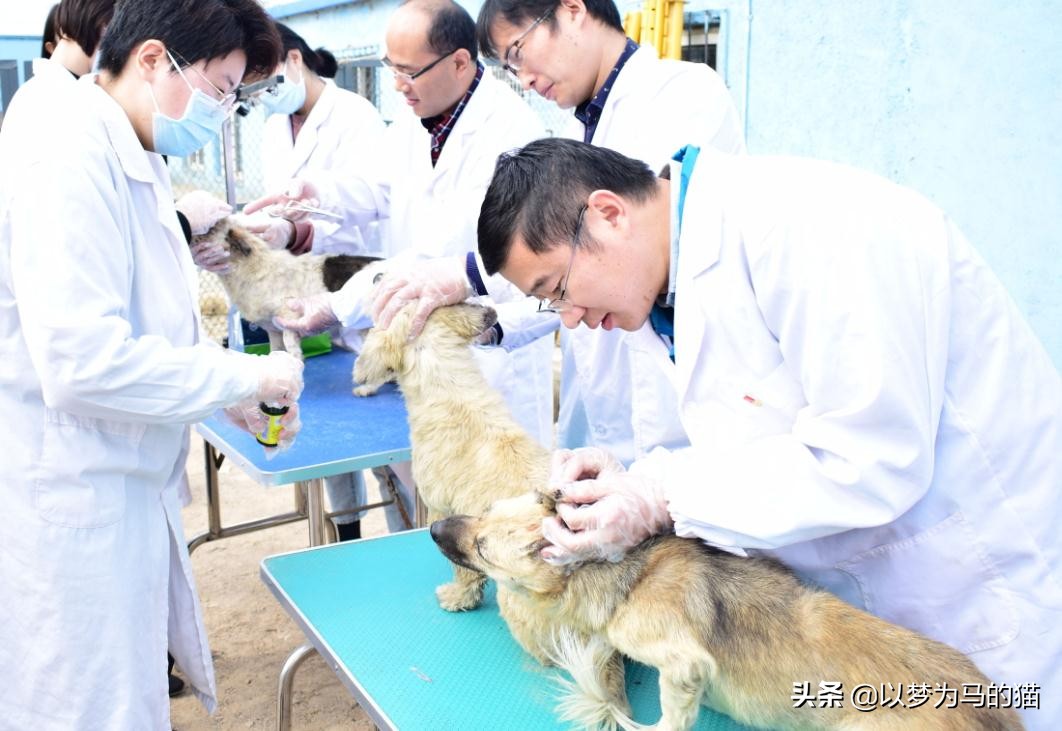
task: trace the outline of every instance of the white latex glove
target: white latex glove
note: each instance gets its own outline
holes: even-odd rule
[[[206,233],[221,219],[227,216],[232,212],[232,208],[224,201],[205,191],[197,190],[186,194],[176,201],[175,206],[187,219],[193,235],[201,235]]]
[[[596,478],[600,475],[615,474],[625,472],[625,468],[611,452],[598,447],[586,447],[572,450],[564,449],[555,450],[552,454],[551,463],[550,486],[560,488],[571,482]]]
[[[621,472],[601,472],[598,478],[573,482],[559,489],[557,496],[557,516],[545,518],[542,525],[544,538],[552,544],[542,549],[540,555],[548,562],[561,565],[597,560],[620,561],[628,550],[650,537],[674,529],[661,483],[647,476]]]
[[[268,194],[246,205],[242,212],[246,214],[251,214],[272,205],[274,213],[281,214],[290,221],[298,221],[310,215],[304,211],[288,211],[284,208],[290,203],[298,202],[313,207],[319,207],[319,195],[315,186],[308,180],[301,178],[292,178],[285,186],[283,190]]]
[[[264,213],[253,215],[243,214],[235,218],[238,224],[250,232],[260,237],[273,249],[286,249],[293,239],[295,234],[295,227],[291,220],[271,216]]]
[[[232,406],[227,408],[223,412],[229,421],[239,428],[253,435],[258,435],[265,431],[268,425],[268,416],[261,411],[259,400],[252,398],[243,400]],[[295,438],[301,427],[298,404],[293,402],[289,407],[288,412],[280,417],[282,427],[280,431],[277,446],[267,448],[272,451],[284,451],[294,443]]]
[[[447,257],[409,262],[407,269],[398,271],[391,269],[377,285],[372,295],[372,316],[375,328],[386,329],[398,312],[411,302],[418,302],[410,327],[409,340],[413,339],[421,332],[428,317],[436,308],[461,302],[472,296],[473,292],[465,271],[465,257]]]
[[[275,351],[264,357],[256,356],[252,361],[258,369],[258,390],[254,397],[255,403],[264,402],[281,405],[291,405],[297,400],[303,389],[303,362],[287,353],[280,351]]]
[[[232,268],[230,262],[230,253],[221,243],[213,241],[201,241],[191,245],[190,250],[193,260],[197,266],[220,275],[229,273]]]
[[[297,333],[301,337],[305,337],[318,334],[340,323],[333,309],[328,293],[320,293],[309,297],[288,299],[284,306],[294,314],[287,316],[277,316],[272,319],[275,327]]]

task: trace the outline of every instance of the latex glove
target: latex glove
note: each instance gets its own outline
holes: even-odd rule
[[[271,216],[263,213],[256,215],[241,215],[237,218],[237,222],[248,231],[260,237],[273,249],[286,249],[293,240],[295,235],[295,227],[291,220]]]
[[[422,330],[431,312],[440,307],[465,301],[474,293],[466,275],[464,256],[412,261],[407,270],[401,271],[390,270],[377,285],[372,295],[372,318],[376,328],[386,329],[398,312],[411,302],[418,302],[410,327],[409,340],[414,339]]]
[[[303,362],[285,352],[275,351],[264,357],[256,356],[253,361],[258,369],[258,389],[254,397],[255,402],[264,402],[281,405],[291,405],[297,400],[303,389]]]
[[[551,465],[550,485],[559,488],[576,481],[596,478],[601,475],[624,473],[625,468],[613,454],[599,447],[586,447],[572,450],[562,449],[552,452]]]
[[[271,206],[274,213],[281,215],[290,221],[302,220],[311,214],[301,211],[289,211],[284,209],[289,203],[300,202],[313,207],[319,207],[319,195],[315,186],[308,180],[301,178],[292,178],[285,186],[283,190],[268,194],[246,205],[242,212],[246,214],[251,214]]]
[[[542,525],[544,538],[552,544],[542,549],[540,555],[545,560],[558,566],[596,560],[620,561],[628,550],[651,536],[669,532],[673,526],[661,483],[647,476],[622,472],[602,472],[597,479],[576,481],[560,488],[557,498],[557,516],[545,518]]]
[[[232,212],[232,208],[224,201],[205,191],[197,190],[186,194],[176,201],[175,206],[185,217],[188,221],[193,235],[201,235],[206,233],[221,219],[227,216]]]
[[[302,298],[291,298],[286,301],[285,307],[294,314],[286,316],[280,315],[273,318],[273,323],[275,327],[297,333],[301,338],[321,333],[339,324],[339,319],[333,310],[328,293],[321,293]]]
[[[228,420],[237,427],[253,435],[258,435],[265,431],[268,425],[268,416],[262,412],[259,401],[251,397],[223,410]],[[301,421],[299,417],[299,408],[296,402],[289,406],[288,412],[280,417],[282,428],[278,436],[278,444],[274,447],[269,447],[270,450],[283,451],[291,446],[301,428]]]
[[[191,245],[190,252],[196,265],[203,269],[221,275],[231,272],[230,253],[220,242],[204,240]]]

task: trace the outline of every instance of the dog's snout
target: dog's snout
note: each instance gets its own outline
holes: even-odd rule
[[[484,318],[483,325],[483,331],[491,327],[497,322],[498,318],[496,310],[491,307],[484,307],[483,318]]]
[[[453,562],[471,568],[467,563],[467,555],[461,547],[461,540],[468,522],[467,516],[453,516],[433,522],[430,527],[430,535],[443,554]]]

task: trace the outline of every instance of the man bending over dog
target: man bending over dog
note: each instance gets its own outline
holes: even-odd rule
[[[546,519],[544,557],[557,563],[617,558],[651,535],[673,531],[731,551],[770,554],[857,607],[951,645],[966,654],[997,684],[1036,693],[1020,702],[1029,729],[1062,728],[1062,584],[1059,487],[1062,477],[1062,380],[998,279],[945,214],[914,192],[862,171],[808,159],[732,156],[686,147],[659,178],[646,165],[606,149],[550,138],[500,158],[480,215],[478,235],[483,264],[560,314],[565,326],[634,330],[649,321],[670,356],[689,448],[654,451],[625,470],[606,452],[594,448],[557,453],[553,477],[559,492],[558,519]]]

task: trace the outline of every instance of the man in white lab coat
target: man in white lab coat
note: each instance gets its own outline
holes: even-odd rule
[[[1014,693],[1029,729],[1057,729],[1062,723],[1062,502],[1062,379],[1000,283],[945,214],[914,192],[862,171],[808,159],[731,156],[687,147],[668,168],[669,180],[618,153],[566,140],[542,140],[500,161],[480,217],[479,244],[484,265],[559,312],[565,325],[634,331],[648,322],[674,359],[681,418],[692,445],[677,450],[658,449],[626,470],[602,449],[558,453],[559,517],[546,520],[544,559],[560,563],[617,558],[642,539],[672,530],[734,552],[751,550],[772,555],[856,606],[950,644],[971,657],[988,676]]]
[[[363,222],[387,219],[386,254],[395,268],[424,266],[422,258],[461,254],[473,247],[480,205],[498,155],[542,136],[543,130],[535,114],[508,86],[494,79],[478,60],[474,24],[466,10],[448,0],[414,0],[398,7],[387,28],[385,64],[394,72],[395,86],[411,113],[400,114],[390,128],[379,166],[373,168],[333,170],[330,176],[310,176],[311,189],[291,191],[345,215],[360,215]],[[516,302],[497,304],[500,326],[492,333],[499,338],[508,328],[522,333],[523,339],[510,338],[505,347],[477,348],[477,358],[488,379],[500,389],[518,421],[546,446],[552,446],[552,323],[537,314],[533,303],[511,289],[499,297],[516,296]],[[306,335],[340,322],[347,327],[369,327],[373,323],[365,301],[374,286],[369,274],[354,277],[341,291],[297,304],[305,313],[302,318],[278,323]],[[289,199],[286,195],[270,195],[246,207],[249,212]]]
[[[501,61],[524,87],[574,113],[561,135],[616,150],[659,169],[676,149],[686,144],[714,147],[728,153],[744,153],[744,135],[734,101],[719,74],[704,64],[659,59],[652,47],[640,47],[625,36],[617,6],[610,0],[485,0],[477,20],[477,35],[484,55]],[[677,397],[671,384],[673,367],[648,326],[635,332],[593,330],[582,326],[562,333],[562,374],[557,434],[559,446],[603,445],[627,464],[658,446],[676,447],[689,443],[677,417]],[[404,302],[420,297],[423,312],[438,304],[438,292],[455,293],[466,268],[475,270],[475,261],[439,263],[438,280],[424,285],[427,273],[422,269],[383,283],[374,306],[380,325],[385,325]],[[493,290],[496,282],[488,279],[477,293]],[[422,297],[424,286],[435,290]]]
[[[168,647],[206,707],[215,708],[214,674],[187,553],[178,498],[188,446],[188,425],[225,406],[252,431],[259,401],[293,401],[301,390],[301,363],[283,353],[260,359],[200,343],[196,273],[176,212],[162,154],[188,155],[218,133],[245,73],[264,73],[275,67],[280,49],[270,20],[254,0],[124,0],[114,14],[101,46],[101,72],[72,83],[33,78],[14,97],[0,137],[0,388],[0,407],[9,426],[0,486],[6,527],[0,531],[0,582],[6,600],[0,636],[0,726],[23,729],[170,729],[165,658]]]

